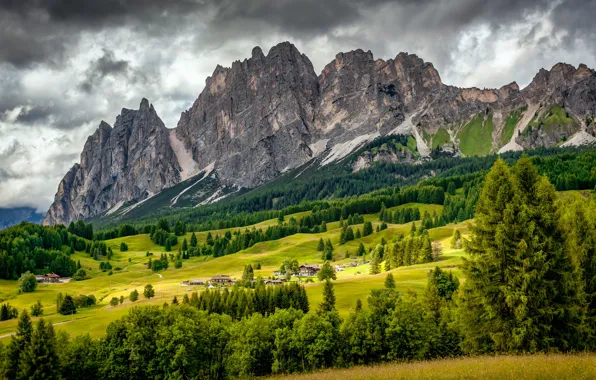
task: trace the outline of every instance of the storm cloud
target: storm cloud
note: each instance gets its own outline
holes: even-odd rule
[[[279,42],[290,41],[309,57],[318,72],[340,52],[359,48],[372,51],[376,58],[391,58],[403,51],[416,54],[435,65],[445,83],[461,86],[496,87],[515,81],[526,86],[540,68],[550,68],[559,61],[596,67],[595,22],[596,0],[550,0],[489,2],[482,0],[218,0],[181,0],[173,2],[158,0],[0,0],[0,206],[34,206],[42,210],[49,206],[61,178],[76,161],[86,138],[103,120],[112,124],[122,108],[137,108],[142,97],[149,98],[168,127],[174,128],[182,111],[190,107],[218,63],[225,66],[249,56],[253,47],[259,45],[266,51]]]

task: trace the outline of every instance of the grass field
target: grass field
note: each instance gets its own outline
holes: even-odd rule
[[[507,118],[501,134],[501,142],[500,146],[506,145],[511,139],[515,130],[515,127],[519,122],[523,116],[524,108],[527,109],[527,107],[525,107],[511,112]]]
[[[492,120],[492,114],[485,119],[483,114],[480,114],[475,117],[458,132],[457,136],[460,142],[459,147],[462,153],[466,156],[479,156],[486,155],[490,152],[492,145],[492,134],[494,127]]]
[[[182,281],[193,279],[208,279],[215,274],[226,274],[239,279],[245,265],[261,263],[261,270],[255,270],[255,276],[268,277],[277,270],[285,259],[296,259],[300,263],[323,263],[321,253],[316,250],[319,238],[331,240],[334,245],[335,264],[348,263],[356,258],[346,258],[346,251],[353,257],[361,241],[366,246],[374,246],[383,239],[390,241],[399,234],[408,234],[411,226],[390,224],[388,229],[339,246],[341,230],[338,222],[328,223],[328,232],[316,234],[297,234],[278,240],[259,243],[238,253],[217,258],[209,257],[195,257],[184,261],[182,269],[171,268],[156,274],[148,269],[146,252],[152,252],[154,257],[158,257],[164,251],[163,247],[154,244],[146,234],[114,239],[106,241],[115,253],[110,262],[114,268],[112,276],[99,270],[99,263],[83,252],[76,252],[72,259],[79,260],[92,278],[84,281],[61,284],[40,284],[35,292],[19,294],[17,281],[0,280],[0,298],[21,310],[29,307],[39,300],[44,305],[44,318],[56,324],[56,328],[75,335],[88,333],[94,336],[101,336],[110,322],[125,315],[131,307],[138,305],[159,304],[171,301],[174,296],[182,297],[185,292],[205,290],[204,286],[188,287],[180,285]],[[386,274],[370,275],[368,264],[338,272],[338,278],[335,282],[338,309],[342,315],[346,315],[359,297],[365,302],[370,289],[382,287]],[[426,272],[436,265],[452,267],[458,275],[457,267],[461,253],[447,249],[438,263],[418,265],[393,270],[400,290],[422,290],[426,283]],[[73,295],[92,294],[98,299],[98,305],[91,308],[79,308],[75,316],[64,316],[57,313],[56,298],[59,292]],[[132,290],[136,289],[142,294],[144,286],[150,282],[156,290],[156,297],[150,300],[141,299],[133,304],[127,299]],[[321,301],[321,282],[305,284],[312,309]],[[445,248],[455,226],[451,225],[431,230],[431,237],[436,240],[443,240]],[[411,203],[389,209],[394,210],[406,207],[418,207],[421,214],[442,211],[442,206]],[[17,319],[0,322],[0,339],[7,339],[16,329]],[[109,305],[110,298],[124,296],[126,300],[123,304],[115,307]],[[378,214],[364,215],[365,221],[371,221],[375,227],[379,224]],[[253,225],[258,229],[277,223],[276,218]],[[254,227],[253,226],[211,231],[212,235],[223,234],[227,231]],[[197,232],[199,242],[204,242],[208,232]],[[118,252],[122,241],[127,243],[129,250],[125,252]],[[298,220],[310,212],[291,215]],[[466,226],[462,224],[458,227],[465,233]],[[352,227],[362,229],[362,224]],[[177,252],[178,245],[171,250]],[[184,238],[179,238],[180,245]],[[190,233],[186,236],[190,241]]]
[[[592,354],[560,355],[539,355],[517,356],[473,357],[420,362],[354,367],[355,368],[323,371],[316,373],[300,375],[275,377],[273,379],[304,380],[339,379],[343,380],[358,379],[516,379],[570,379],[579,380],[596,378],[596,355]]]
[[[435,149],[449,142],[450,142],[450,138],[449,134],[446,129],[442,128],[439,128],[437,132],[432,138],[432,149]]]

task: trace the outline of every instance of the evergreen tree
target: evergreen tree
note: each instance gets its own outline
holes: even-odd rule
[[[319,309],[318,309],[320,313],[324,313],[328,312],[335,311],[335,305],[336,299],[334,290],[333,285],[330,280],[326,280],[323,291],[323,302],[319,304]]]
[[[4,373],[3,374],[6,379],[13,379],[17,378],[20,363],[25,357],[31,341],[33,332],[33,326],[28,313],[25,309],[21,314],[18,321],[16,334],[12,337],[7,349],[6,358],[6,362],[3,368]]]
[[[66,294],[63,300],[60,305],[58,312],[63,315],[69,315],[76,314],[76,305],[71,295]]]
[[[423,240],[422,251],[422,259],[424,263],[429,263],[433,261],[433,251],[432,244],[429,237],[428,236]]]
[[[360,257],[365,255],[366,253],[365,247],[364,247],[363,243],[360,243],[357,251],[356,256]]]
[[[151,284],[147,284],[144,289],[143,296],[147,299],[153,298],[155,295],[155,291],[152,285]]]
[[[172,248],[171,241],[171,239],[169,238],[167,238],[165,244],[165,248],[164,248],[166,252],[170,252]]]
[[[469,352],[505,351],[568,350],[580,346],[580,326],[582,319],[581,288],[577,271],[571,259],[563,247],[562,235],[556,224],[556,192],[546,178],[540,177],[535,167],[526,159],[521,159],[515,167],[514,175],[500,158],[485,178],[484,186],[476,206],[475,223],[471,229],[471,240],[465,246],[470,258],[464,261],[463,270],[465,278],[460,313],[464,338],[464,346]]]
[[[451,248],[456,249],[461,249],[462,245],[461,234],[459,230],[460,229],[455,228],[453,233],[451,241]]]
[[[190,247],[196,248],[198,246],[198,242],[197,238],[194,231],[193,233],[192,231],[190,242]]]
[[[132,302],[136,302],[138,300],[139,296],[139,292],[135,289],[130,293],[129,298],[129,300]]]
[[[365,237],[373,233],[373,227],[371,222],[369,221],[368,221],[364,223],[362,236]]]
[[[186,238],[184,238],[181,249],[184,253],[185,252],[188,250],[188,243]]]
[[[320,238],[318,243],[317,250],[318,251],[322,252],[323,250],[324,252],[325,246],[324,242],[322,238]]]
[[[31,336],[31,341],[22,356],[19,367],[18,379],[36,379],[40,378],[47,379],[60,379],[59,363],[56,344],[56,340],[54,330],[51,324],[46,325],[44,320],[40,319]]]
[[[391,273],[389,273],[386,278],[384,284],[385,288],[390,289],[395,289],[396,287],[396,285],[393,274]]]

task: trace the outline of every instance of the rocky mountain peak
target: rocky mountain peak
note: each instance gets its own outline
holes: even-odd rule
[[[46,224],[68,223],[73,220],[89,218],[116,207],[120,207],[124,202],[132,200],[141,200],[177,183],[180,181],[180,166],[169,142],[169,132],[147,99],[142,99],[138,110],[123,109],[117,118],[113,128],[102,121],[96,131],[88,138],[82,153],[80,164],[75,164],[61,182],[53,203],[44,220]]]
[[[202,171],[209,174],[219,187],[209,199],[218,199],[218,190],[256,187],[319,156],[323,165],[339,160],[367,142],[387,134],[406,134],[415,139],[415,148],[408,142],[409,157],[398,154],[385,155],[382,160],[429,159],[432,149],[444,148],[443,152],[467,155],[541,146],[554,146],[569,138],[596,115],[596,73],[583,64],[577,68],[560,62],[550,70],[540,70],[530,84],[522,90],[513,82],[497,89],[462,88],[443,84],[436,68],[416,55],[403,52],[390,59],[375,59],[372,52],[361,49],[340,53],[317,76],[309,58],[288,41],[272,46],[266,55],[258,45],[252,49],[250,56],[227,67],[217,65],[201,93],[190,108],[182,113],[176,128],[168,131],[150,101],[142,98],[138,110],[122,109],[112,127],[103,121],[85,144],[80,161],[63,178],[45,223],[63,223],[119,210],[127,202],[141,201]],[[565,121],[547,131],[540,128],[542,122],[557,106]],[[491,141],[479,148],[469,143],[471,134]],[[505,125],[508,120],[516,120],[515,129],[505,137]]]

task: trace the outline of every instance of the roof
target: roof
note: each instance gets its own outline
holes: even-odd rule
[[[211,278],[213,280],[231,280],[231,277],[227,275],[223,275],[219,274],[220,275],[216,275]]]
[[[60,278],[60,276],[56,274],[50,273],[51,274],[47,274],[46,277],[53,278]]]
[[[316,270],[320,269],[319,265],[313,264],[304,264],[300,266],[300,269],[306,268],[305,269],[309,268],[312,269],[318,269]]]

